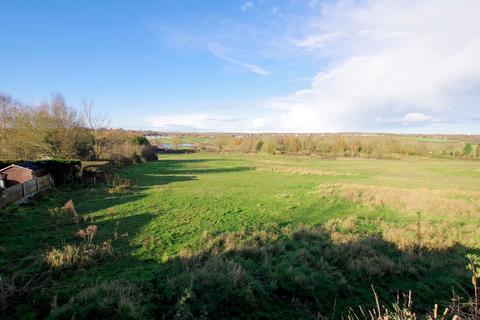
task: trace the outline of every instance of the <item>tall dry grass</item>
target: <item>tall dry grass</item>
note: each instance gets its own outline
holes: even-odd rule
[[[290,174],[304,175],[321,176],[351,176],[356,174],[348,173],[341,173],[333,171],[327,171],[322,169],[307,167],[301,167],[290,165],[291,166],[285,165],[276,165],[260,164],[256,164],[254,169],[258,171],[279,173]]]
[[[47,251],[44,255],[44,263],[50,270],[67,269],[71,269],[85,266],[106,258],[114,256],[114,252],[111,238],[99,244],[92,243],[97,231],[97,225],[90,225],[84,229],[81,229],[73,235],[77,238],[82,239],[82,243],[77,245],[65,244],[60,248],[53,248]]]
[[[431,190],[422,188],[415,188],[411,189],[360,184],[328,184],[319,186],[319,193],[323,196],[337,196],[358,204],[370,206],[387,206],[395,210],[406,213],[415,213],[419,211],[437,216],[456,217],[460,216],[467,217],[480,217],[480,192],[469,192],[449,190],[447,191]]]
[[[64,244],[60,249],[55,248],[48,250],[44,256],[44,262],[48,268],[53,270],[72,269],[88,265],[114,255],[114,253],[111,241],[107,240],[100,245],[86,243],[79,245],[74,245]]]

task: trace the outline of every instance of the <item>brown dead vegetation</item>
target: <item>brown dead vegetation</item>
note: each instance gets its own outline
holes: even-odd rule
[[[272,172],[276,173],[293,174],[301,175],[324,176],[350,176],[355,174],[347,173],[341,173],[333,171],[326,171],[322,169],[307,167],[290,166],[278,165],[264,165],[260,164],[255,166],[256,171]]]
[[[454,218],[459,216],[468,217],[478,217],[480,214],[480,192],[440,191],[421,188],[416,188],[412,189],[358,184],[329,184],[320,186],[319,193],[323,196],[337,196],[357,204],[370,206],[374,207],[379,206],[386,206],[403,213],[412,213],[421,212],[437,216],[441,216]]]

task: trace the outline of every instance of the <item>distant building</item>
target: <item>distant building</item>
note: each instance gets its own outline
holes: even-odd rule
[[[0,178],[1,180],[0,185],[3,189],[8,188],[14,185],[23,183],[32,179],[40,177],[46,174],[46,170],[40,166],[32,162],[25,161],[17,164],[13,164],[0,170]]]

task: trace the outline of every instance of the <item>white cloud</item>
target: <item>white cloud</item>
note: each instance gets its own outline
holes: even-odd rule
[[[254,4],[253,1],[248,1],[246,2],[242,5],[240,9],[243,11],[245,11],[253,7]]]
[[[386,0],[382,1],[369,1],[360,7],[355,7],[348,1],[322,8],[322,16],[309,23],[315,27],[302,40],[295,42],[296,46],[317,52],[320,58],[330,55],[331,65],[317,74],[310,87],[290,95],[273,99],[267,103],[270,108],[282,110],[280,129],[298,131],[349,131],[387,128],[405,123],[424,127],[438,117],[453,122],[480,115],[478,105],[480,93],[480,32],[480,21],[478,17],[480,2],[476,0],[444,1],[420,1]],[[384,119],[395,119],[399,121],[378,121],[380,113]]]
[[[190,131],[231,131],[232,125],[235,126],[239,120],[231,117],[217,116],[207,113],[190,113],[186,114],[178,114],[150,117],[147,121],[154,127],[167,130]]]
[[[405,115],[402,120],[407,123],[418,122],[425,122],[430,121],[434,118],[431,116],[427,115],[423,113],[409,113]]]
[[[214,44],[210,44],[208,49],[211,54],[220,59],[227,62],[241,67],[253,73],[263,76],[269,76],[270,72],[258,65],[245,62],[231,57],[227,55],[226,51],[223,47]]]
[[[376,118],[376,122],[381,123],[393,123],[414,124],[423,123],[432,121],[436,121],[437,119],[429,115],[423,113],[417,112],[406,113],[403,117],[399,117],[385,118],[381,116],[380,116]]]
[[[266,123],[266,120],[263,118],[254,118],[252,121],[252,127],[257,129],[264,128]]]
[[[272,2],[250,1],[243,2],[245,10],[253,8],[262,20],[250,15],[242,15],[242,19],[224,19],[220,16],[208,17],[182,32],[172,32],[171,38],[187,47],[205,50],[231,65],[262,76],[269,76],[271,72],[262,66],[267,60],[276,76],[265,78],[264,87],[272,90],[281,76],[285,87],[299,87],[307,75],[313,81],[302,90],[250,104],[256,109],[246,114],[239,107],[236,112],[246,118],[244,122],[229,122],[231,131],[251,130],[312,132],[335,131],[421,131],[480,132],[480,38],[480,0],[398,0],[324,1],[310,0],[303,3],[303,8],[277,3],[272,8]],[[210,126],[204,130],[217,129]],[[313,78],[310,72],[317,72]]]
[[[319,35],[310,35],[303,39],[294,41],[295,45],[299,47],[303,47],[308,49],[312,49],[321,48],[323,47],[334,40],[337,39],[343,35],[343,33],[341,32],[333,32],[331,33]]]

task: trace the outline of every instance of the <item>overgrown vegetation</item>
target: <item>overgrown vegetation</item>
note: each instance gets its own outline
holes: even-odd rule
[[[447,319],[457,315],[464,319],[473,319],[478,311],[476,282],[478,278],[478,255],[480,246],[478,196],[480,171],[476,161],[426,159],[386,160],[320,160],[316,157],[276,156],[265,154],[230,154],[196,153],[181,155],[162,155],[161,160],[124,168],[105,183],[81,188],[60,187],[39,201],[21,207],[9,206],[0,213],[0,297],[3,319],[29,317],[60,319],[122,318],[129,319],[169,318],[186,319],[260,318],[321,319],[442,319],[444,310],[450,310]],[[410,289],[412,302],[408,303]]]
[[[457,141],[455,136],[448,139],[420,139],[410,136],[373,134],[368,135],[356,134],[302,135],[288,134],[278,134],[274,135],[247,135],[217,136],[214,143],[223,151],[228,150],[251,152],[306,154],[315,154],[334,157],[394,158],[401,156],[417,156],[442,158],[471,157],[477,157],[476,147],[480,140],[477,136],[476,144],[466,143],[461,138]]]
[[[208,134],[171,134],[156,138],[150,138],[152,144],[161,146],[166,145],[173,149],[181,143],[193,149],[223,152],[236,152],[280,154],[315,155],[330,158],[338,157],[343,158],[359,157],[364,158],[373,158],[396,159],[408,156],[415,156],[439,158],[463,158],[474,159],[480,157],[480,148],[477,147],[480,142],[480,136],[452,135],[409,135],[341,133],[337,134]]]
[[[0,95],[0,159],[27,160],[75,159],[88,160],[110,160],[119,167],[144,161],[156,160],[155,151],[141,134],[129,131],[108,129],[109,123],[108,119],[105,115],[100,116],[93,111],[92,104],[84,102],[80,112],[69,106],[61,95],[57,94],[52,99],[33,106],[28,106],[4,95]]]
[[[57,301],[55,296],[52,305],[52,310],[48,318],[51,319],[139,319],[145,319],[146,315],[145,300],[140,289],[128,282],[119,280],[113,280],[115,281],[98,283],[91,287],[84,289],[74,296],[65,305],[58,305]]]

